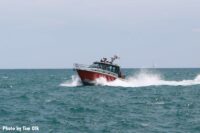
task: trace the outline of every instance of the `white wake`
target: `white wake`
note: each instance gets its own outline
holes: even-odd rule
[[[100,78],[96,80],[96,85],[107,86],[125,87],[138,87],[155,86],[160,86],[164,85],[171,86],[187,86],[196,85],[200,84],[200,75],[197,75],[194,79],[188,80],[174,81],[166,80],[161,76],[158,74],[147,72],[142,71],[132,76],[127,77],[125,80],[117,79],[116,80],[111,82],[107,82],[105,78]],[[75,76],[73,75],[71,80],[68,81],[60,85],[62,86],[73,87],[80,86],[82,85],[80,80],[78,76]]]
[[[140,73],[137,75],[128,77],[128,78],[124,80],[118,79],[114,81],[110,82],[108,82],[103,78],[97,79],[97,83],[98,85],[109,86],[129,87],[138,87],[155,86],[160,86],[164,85],[171,86],[187,86],[196,85],[200,84],[200,75],[197,75],[194,79],[190,80],[172,81],[164,80],[159,74],[145,73]]]

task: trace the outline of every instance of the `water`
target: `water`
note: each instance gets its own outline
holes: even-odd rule
[[[108,133],[121,133],[146,132],[150,133],[171,132],[181,133],[185,132],[190,133],[198,133],[200,129],[200,69],[148,69],[144,70],[136,69],[123,69],[127,76],[127,81],[122,81],[118,80],[109,84],[103,79],[99,79],[96,86],[82,86],[74,71],[69,69],[67,70],[0,70],[0,132],[2,132],[2,126],[20,127],[25,126],[29,127],[34,126],[39,126],[39,131],[33,131],[31,132],[46,133],[99,133],[103,132]],[[26,133],[31,131],[22,131]]]

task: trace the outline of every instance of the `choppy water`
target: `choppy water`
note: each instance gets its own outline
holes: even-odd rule
[[[117,81],[110,83],[105,82],[103,78],[97,81],[98,86],[82,86],[76,76],[74,71],[67,69],[69,70],[0,70],[0,132],[2,132],[2,126],[28,126],[39,126],[39,133],[76,133],[81,132],[99,133],[104,132],[123,133],[146,132],[150,133],[171,132],[181,133],[185,132],[190,133],[200,133],[200,69],[152,69],[148,70],[130,69],[124,69],[125,72],[128,76],[126,81]]]

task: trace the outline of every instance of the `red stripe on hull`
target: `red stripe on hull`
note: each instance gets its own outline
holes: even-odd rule
[[[101,73],[91,71],[81,70],[77,70],[77,72],[83,83],[88,83],[86,82],[91,83],[95,81],[95,80],[101,77],[105,78],[107,81],[112,81],[116,79],[116,77]]]

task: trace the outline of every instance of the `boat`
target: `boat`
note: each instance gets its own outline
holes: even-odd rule
[[[99,61],[93,62],[93,64],[88,66],[89,65],[75,64],[74,65],[74,69],[77,73],[81,80],[84,85],[92,85],[96,84],[97,79],[102,78],[103,78],[108,82],[115,81],[113,80],[120,79],[125,79],[125,75],[123,75],[119,65],[113,63],[117,59],[119,59],[119,57],[115,55],[114,57],[111,57],[111,61],[108,61],[107,58],[103,58]]]

